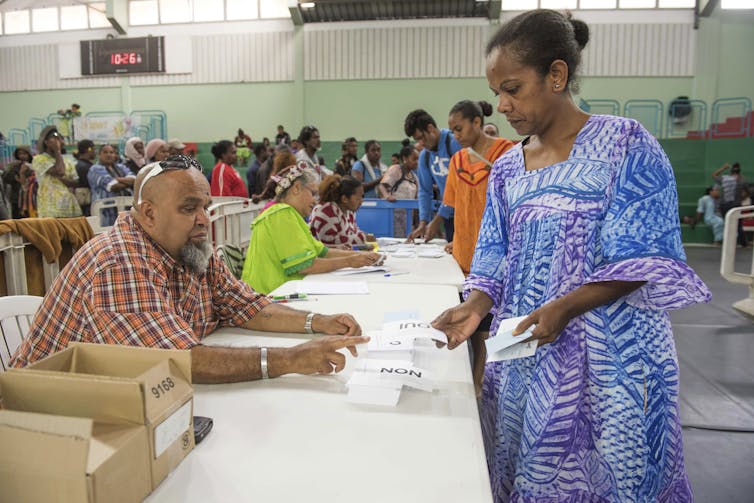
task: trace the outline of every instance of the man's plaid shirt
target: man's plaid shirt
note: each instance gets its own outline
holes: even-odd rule
[[[197,275],[179,263],[154,241],[128,213],[122,213],[110,231],[94,238],[81,248],[54,281],[34,319],[28,335],[12,359],[11,366],[21,367],[65,348],[73,341],[185,349],[191,348],[219,326],[242,326],[270,302],[266,297],[255,292],[245,283],[233,277],[222,261],[213,254],[206,273]]]

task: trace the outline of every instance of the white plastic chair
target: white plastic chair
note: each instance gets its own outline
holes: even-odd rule
[[[11,358],[27,334],[34,316],[42,302],[43,297],[24,295],[9,296],[0,297],[0,333],[2,336],[2,341],[0,341],[0,362],[3,371],[7,368]]]

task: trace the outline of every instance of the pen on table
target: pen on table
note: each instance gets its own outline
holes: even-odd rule
[[[273,298],[273,303],[286,303],[298,301],[316,301],[319,299],[315,298],[307,298],[287,299],[279,299]]]
[[[279,295],[273,295],[272,298],[274,300],[304,300],[308,298],[307,294],[301,293],[293,293],[295,294]]]
[[[384,274],[384,277],[388,277],[400,275],[409,274],[409,272],[407,271],[401,271],[403,272],[398,272],[388,273]]]

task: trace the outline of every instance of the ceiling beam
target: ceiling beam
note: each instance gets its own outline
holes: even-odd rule
[[[292,23],[293,21],[294,26],[304,26],[304,20],[303,15],[299,6],[298,0],[288,0],[288,7],[291,17]]]

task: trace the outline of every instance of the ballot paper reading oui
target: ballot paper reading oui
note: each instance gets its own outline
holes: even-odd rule
[[[511,333],[526,316],[521,316],[502,320],[494,337],[488,338],[485,342],[487,353],[487,362],[499,361],[527,357],[533,355],[536,351],[537,345],[537,341],[524,342],[531,334],[536,325],[534,325],[521,334],[514,337]]]
[[[410,362],[413,358],[414,346],[414,339],[407,337],[390,337],[386,335],[381,331],[371,331],[367,334],[370,338],[367,347],[367,358],[374,359],[405,360]]]
[[[406,319],[402,320],[394,321],[384,323],[382,331],[385,337],[402,338],[413,338],[411,339],[423,338],[435,340],[440,342],[447,343],[447,336],[442,332],[432,327],[430,323],[425,321],[413,319]]]

